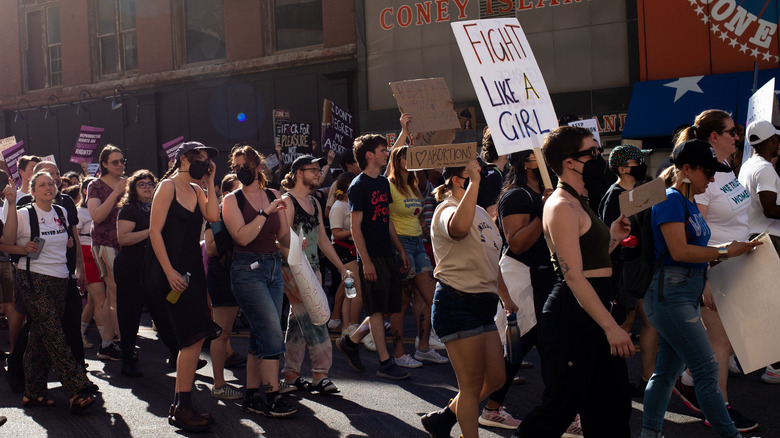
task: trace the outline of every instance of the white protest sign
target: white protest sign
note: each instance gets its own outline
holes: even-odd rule
[[[87,166],[87,172],[88,176],[97,176],[98,172],[100,169],[100,163],[88,163]]]
[[[56,160],[54,155],[52,154],[42,157],[41,156],[41,160],[45,162],[50,162],[55,164],[56,166]]]
[[[780,296],[777,292],[777,286],[780,282],[780,259],[768,235],[758,240],[764,243],[747,254],[718,264],[709,271],[709,282],[721,320],[743,370],[747,374],[780,360],[780,344],[776,341],[780,336],[780,321],[777,317],[780,312]]]
[[[18,143],[14,136],[11,136],[6,138],[0,139],[0,152],[3,150],[7,149],[17,144]],[[3,155],[1,153],[0,156],[0,161],[4,161]]]
[[[275,152],[274,154],[269,155],[265,158],[265,162],[266,166],[269,170],[272,169],[276,168],[279,164],[279,159]]]
[[[502,18],[485,20],[452,22],[451,25],[493,138],[497,152],[501,155],[542,146],[547,133],[559,125],[548,90],[526,37],[516,18]]]
[[[772,121],[773,110],[776,106],[775,85],[775,78],[772,78],[763,86],[754,93],[749,100],[746,124],[746,127],[755,120],[763,120]],[[752,154],[752,147],[746,137],[745,139],[743,157],[743,163],[747,161]]]
[[[586,119],[574,121],[569,123],[568,125],[571,126],[581,127],[587,129],[592,133],[595,140],[600,147],[601,145],[599,130],[599,125],[596,119]]]
[[[327,298],[318,279],[302,249],[302,243],[303,237],[298,235],[290,228],[290,247],[287,260],[302,299],[311,320],[314,325],[319,325],[326,324],[330,318],[330,310]],[[309,242],[309,244],[316,244],[316,242]]]

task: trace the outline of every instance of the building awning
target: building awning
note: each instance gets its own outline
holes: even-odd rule
[[[748,101],[752,94],[754,71],[700,76],[640,82],[635,83],[633,89],[625,124],[622,135],[625,139],[637,139],[671,135],[677,127],[683,124],[692,124],[697,115],[706,109],[719,109],[729,112],[737,123],[744,125],[747,117],[747,109]],[[777,78],[780,74],[780,69],[758,71],[757,89],[773,77]],[[776,81],[776,87],[780,87],[780,81]]]

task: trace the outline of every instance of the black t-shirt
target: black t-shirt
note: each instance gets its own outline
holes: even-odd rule
[[[602,221],[608,226],[621,215],[619,203],[619,198],[620,194],[626,191],[626,190],[616,182],[609,187],[609,188],[602,198],[598,208],[598,214]]]
[[[542,216],[543,208],[542,197],[532,190],[526,187],[516,187],[508,190],[502,195],[498,203],[498,225],[502,236],[506,241],[506,237],[503,234],[503,226],[502,221],[505,217],[516,214],[529,214],[531,221]],[[542,232],[536,242],[526,251],[520,254],[516,254],[507,246],[505,253],[511,257],[530,267],[547,266],[552,266],[550,254],[543,233]]]
[[[392,201],[389,180],[380,174],[377,178],[372,178],[361,172],[351,183],[348,192],[350,208],[352,212],[359,211],[363,212],[361,229],[369,257],[393,256],[393,250],[389,230],[389,206]],[[361,253],[357,257],[361,259]]]
[[[150,221],[150,212],[146,212],[140,209],[137,204],[124,204],[121,208],[118,214],[118,220],[133,221],[135,225],[132,231],[135,232],[149,229]],[[142,260],[144,256],[147,242],[147,238],[135,244],[121,247],[120,252],[124,258],[126,256],[132,259]]]
[[[503,186],[503,176],[502,174],[495,165],[490,165],[487,169],[487,175],[482,179],[478,196],[477,205],[485,209],[492,205],[496,204],[497,202]]]

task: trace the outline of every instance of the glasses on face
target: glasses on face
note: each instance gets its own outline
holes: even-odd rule
[[[249,166],[247,165],[233,165],[231,168],[231,169],[233,173],[237,173],[240,169],[245,168],[249,168]]]
[[[738,137],[737,129],[738,128],[734,127],[732,129],[726,130],[721,131],[721,135],[725,133],[729,134],[734,137]]]
[[[701,169],[702,171],[707,178],[710,179],[714,178],[716,171],[712,169],[702,168]]]
[[[119,159],[108,161],[108,164],[115,166],[125,165],[126,163],[126,159],[124,158],[120,159]]]
[[[313,171],[314,173],[321,174],[323,173],[321,168],[317,167],[312,167],[308,168],[304,168],[300,170],[305,171]]]
[[[575,159],[581,157],[587,156],[591,156],[593,159],[597,159],[602,154],[603,150],[601,147],[596,147],[585,150],[576,152],[568,155],[569,158],[573,158]]]
[[[141,181],[136,183],[136,187],[141,188],[154,188],[154,183],[145,181]]]

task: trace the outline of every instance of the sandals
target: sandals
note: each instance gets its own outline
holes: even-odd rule
[[[46,399],[45,397],[37,397],[39,398],[28,399],[26,402],[23,398],[22,403],[22,407],[51,407],[55,406],[55,401],[50,399]]]
[[[316,384],[312,386],[312,390],[322,394],[334,394],[340,392],[340,391],[336,386],[329,378],[325,377]]]
[[[80,413],[95,403],[95,398],[88,396],[76,395],[74,399],[70,403],[70,413],[75,415]]]
[[[291,383],[287,383],[288,386],[296,388],[298,390],[309,392],[312,390],[312,386],[311,382],[305,380],[300,377],[297,377],[295,381]]]

